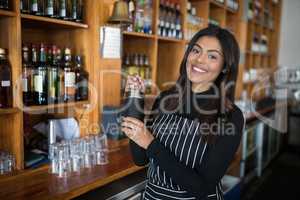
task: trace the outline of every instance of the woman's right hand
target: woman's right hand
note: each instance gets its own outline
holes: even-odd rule
[[[145,85],[143,79],[137,75],[133,76],[132,75],[128,75],[127,78],[125,89],[126,93],[127,92],[131,89],[137,89],[141,91],[143,93],[145,93]]]

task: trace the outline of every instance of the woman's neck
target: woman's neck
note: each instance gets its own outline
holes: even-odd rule
[[[192,83],[192,92],[195,93],[201,93],[206,91],[210,89],[209,88],[211,87],[211,84],[209,83],[204,83],[196,84]]]

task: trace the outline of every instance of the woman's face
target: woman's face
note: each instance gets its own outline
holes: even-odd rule
[[[199,91],[208,89],[211,84],[213,83],[220,73],[222,69],[224,61],[222,49],[220,44],[217,38],[208,36],[200,37],[194,46],[188,56],[186,65],[187,69],[187,74],[188,78],[192,83],[193,91]]]

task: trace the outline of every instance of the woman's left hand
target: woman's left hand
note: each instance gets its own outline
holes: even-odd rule
[[[135,118],[129,117],[124,117],[122,122],[121,125],[122,126],[121,130],[132,140],[141,147],[145,149],[147,149],[150,143],[153,141],[154,137],[146,127],[143,122]]]

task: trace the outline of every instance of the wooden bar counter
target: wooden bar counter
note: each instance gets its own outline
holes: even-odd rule
[[[143,169],[143,167],[135,166],[132,159],[127,139],[124,139],[118,142],[109,141],[109,164],[101,166],[96,166],[90,169],[85,169],[80,172],[80,174],[75,174],[65,178],[59,178],[54,175],[48,173],[48,165],[34,170],[26,170],[22,172],[18,172],[14,175],[9,175],[4,177],[0,177],[0,200],[20,200],[31,199],[29,200],[71,199],[79,196],[94,189],[98,188],[121,178]],[[264,115],[275,110],[276,108],[287,105],[284,104],[276,105],[270,106],[261,110],[257,111],[259,114]],[[228,170],[229,174],[235,167],[238,175],[239,170],[240,156],[233,160]],[[253,113],[249,113],[245,115],[247,123],[256,119],[256,115]]]
[[[101,166],[97,166],[90,169],[85,169],[81,171],[79,175],[72,175],[66,178],[60,178],[48,173],[48,165],[35,170],[25,171],[13,176],[9,176],[0,178],[0,200],[29,200],[71,199],[87,192],[93,189],[97,188],[135,172],[143,168],[134,165],[130,153],[129,146],[126,144],[116,147],[109,152],[109,164]]]

